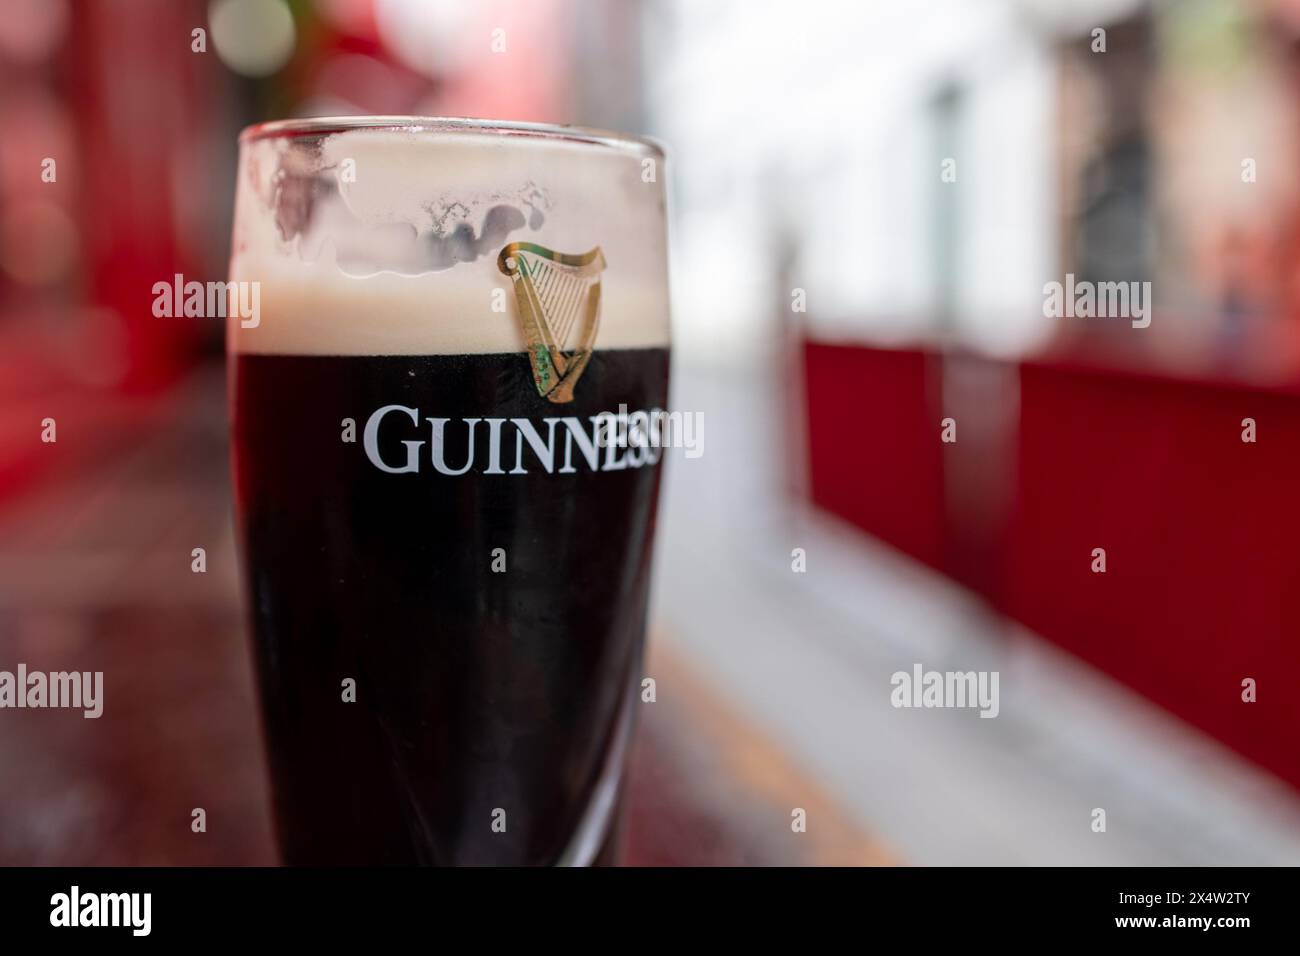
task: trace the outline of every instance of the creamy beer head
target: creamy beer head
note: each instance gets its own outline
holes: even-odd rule
[[[519,312],[520,278],[502,270],[501,253],[509,244],[541,249],[556,256],[601,256],[595,348],[665,347],[669,340],[663,153],[649,142],[563,128],[472,121],[380,117],[267,124],[247,130],[242,140],[230,278],[260,284],[258,319],[232,315],[228,321],[230,351],[242,353],[344,355],[417,355],[522,352],[536,346]],[[578,344],[591,296],[559,259],[536,258],[532,265],[541,294],[554,293],[546,308],[558,348]],[[559,341],[565,331],[578,341]]]

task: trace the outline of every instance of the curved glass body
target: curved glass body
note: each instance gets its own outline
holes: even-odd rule
[[[661,451],[635,434],[667,401],[669,342],[663,156],[651,143],[565,128],[385,117],[267,124],[244,132],[241,148],[230,278],[256,306],[227,319],[237,519],[280,845],[289,863],[582,864],[611,860],[624,761],[639,684]],[[632,420],[632,442],[618,443],[612,423]]]

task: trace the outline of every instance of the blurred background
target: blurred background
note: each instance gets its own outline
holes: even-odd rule
[[[656,135],[671,147],[675,408],[705,413],[705,456],[668,461],[651,637],[658,701],[644,706],[629,791],[627,854],[631,863],[1048,864],[1300,864],[1300,516],[1300,3],[1295,0],[863,0],[475,0],[5,0],[0,26],[0,668],[104,670],[109,704],[98,722],[64,711],[0,711],[0,863],[262,863],[274,860],[251,678],[239,611],[228,482],[221,322],[152,316],[155,281],[225,278],[238,129],[272,117],[382,113],[486,117],[576,124]],[[892,708],[890,674],[924,668],[1000,672],[1001,714]],[[1045,316],[1044,286],[1066,278],[1152,283],[1152,323]],[[191,808],[207,809],[208,833],[191,833]],[[207,573],[191,573],[192,548],[206,548]],[[807,811],[807,832],[791,831],[794,809]]]

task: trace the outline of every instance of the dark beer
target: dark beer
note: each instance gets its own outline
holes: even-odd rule
[[[648,425],[667,404],[669,353],[662,188],[644,170],[662,158],[653,146],[568,130],[449,121],[379,119],[275,124],[244,133],[230,279],[257,284],[259,314],[231,317],[229,339],[237,517],[279,842],[287,863],[586,864],[613,860],[624,763],[638,707],[651,556],[662,454]]]
[[[446,418],[444,460],[458,468],[470,460],[468,418],[545,420],[560,411],[532,389],[524,355],[338,357],[250,355],[235,357],[235,461],[266,729],[283,851],[293,862],[544,863],[561,860],[601,785],[615,785],[638,686],[659,466],[627,467],[628,448],[601,447],[596,471],[569,444],[571,473],[556,459],[551,473],[517,434],[502,442],[501,474],[485,475],[488,426],[475,425],[479,473],[442,475],[429,462],[428,417]],[[665,406],[669,356],[665,349],[596,351],[564,416],[586,419],[624,404],[633,409]],[[420,410],[422,429],[403,415],[387,416],[378,437],[382,461],[405,464],[405,441],[425,439],[418,472],[387,474],[367,459],[360,430],[375,409],[392,404]],[[356,680],[355,704],[342,703],[342,680]],[[340,422],[357,421],[356,442],[344,442]],[[490,827],[496,810],[505,810],[505,832]],[[556,433],[555,458],[565,455],[564,431]]]

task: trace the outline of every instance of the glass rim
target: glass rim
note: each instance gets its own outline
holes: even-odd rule
[[[393,115],[368,115],[364,116],[335,116],[274,120],[248,125],[239,134],[239,143],[275,138],[288,138],[309,135],[325,135],[356,130],[427,132],[457,134],[489,134],[581,143],[619,149],[641,155],[665,156],[664,146],[653,138],[587,127],[519,121],[507,121],[460,117],[436,117]]]

